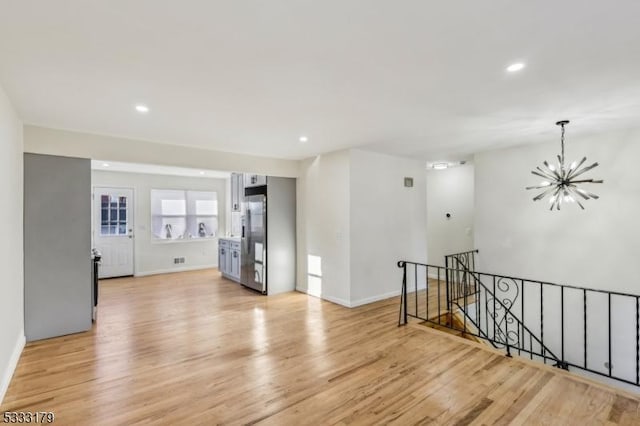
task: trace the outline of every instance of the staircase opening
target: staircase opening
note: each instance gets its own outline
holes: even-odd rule
[[[637,392],[640,388],[640,295],[599,290],[480,272],[476,271],[476,250],[445,256],[445,267],[406,261],[397,262],[402,271],[402,287],[399,317],[399,325],[407,324],[409,320],[503,350],[507,356],[521,356],[583,375],[604,378],[604,382],[629,384]]]

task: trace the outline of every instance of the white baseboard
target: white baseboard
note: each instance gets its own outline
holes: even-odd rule
[[[352,307],[349,302],[349,301],[343,299],[325,295],[324,294],[320,296],[313,294],[309,293],[305,288],[296,287],[296,291],[307,294],[308,295],[314,297],[318,297],[322,299],[348,308]]]
[[[26,339],[23,331],[21,331],[19,336],[15,344],[9,363],[6,367],[2,373],[0,377],[0,405],[3,400],[12,378],[23,350],[26,343]]]
[[[376,302],[382,300],[387,299],[401,295],[401,290],[396,290],[394,291],[377,295],[365,298],[352,302],[350,307],[356,307]]]
[[[139,277],[162,274],[200,270],[216,268],[219,266],[216,264],[211,264],[209,265],[188,266],[184,266],[173,268],[165,269],[149,271],[136,272],[134,276]]]
[[[335,303],[348,308],[352,308],[376,302],[382,300],[398,296],[401,294],[401,290],[397,290],[395,291],[381,294],[365,298],[352,302],[342,299],[322,294],[319,298]],[[319,296],[309,293],[305,288],[296,287],[296,291],[307,294],[314,297],[318,297]],[[423,285],[419,290],[425,288]]]

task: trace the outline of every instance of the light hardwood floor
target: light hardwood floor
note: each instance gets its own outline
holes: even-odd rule
[[[535,366],[491,352],[477,345],[421,326],[397,327],[398,298],[350,310],[297,292],[264,298],[224,279],[214,270],[149,277],[102,281],[98,323],[91,332],[27,344],[0,411],[55,411],[57,425],[203,424],[268,424],[272,425],[377,424],[577,424],[640,424],[639,399],[576,379],[555,370]]]

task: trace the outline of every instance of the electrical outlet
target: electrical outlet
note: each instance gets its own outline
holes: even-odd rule
[[[179,264],[180,262],[180,258],[175,258],[173,259],[174,263],[175,264]]]
[[[181,256],[180,261],[179,263],[183,264],[185,263],[185,259],[186,258],[182,257]]]

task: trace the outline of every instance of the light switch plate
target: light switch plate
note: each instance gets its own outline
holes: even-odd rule
[[[404,186],[407,187],[413,187],[413,178],[411,177],[405,177],[404,180]]]

